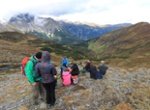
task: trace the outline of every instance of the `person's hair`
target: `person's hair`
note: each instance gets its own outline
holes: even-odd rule
[[[35,56],[37,59],[41,59],[42,55],[42,52],[37,52],[35,55]]]
[[[103,60],[102,59],[101,64],[105,64],[105,61]]]

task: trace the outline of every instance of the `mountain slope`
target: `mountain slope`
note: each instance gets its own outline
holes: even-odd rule
[[[150,25],[149,23],[141,22],[129,27],[115,31],[112,32],[103,36],[96,40],[89,43],[89,49],[91,49],[95,52],[97,53],[97,57],[98,57],[101,59],[108,59],[113,58],[111,59],[117,58],[126,59],[130,59],[136,63],[141,62],[141,63],[148,62],[147,60],[150,55]]]
[[[96,38],[105,34],[121,28],[126,27],[132,25],[128,23],[113,25],[100,26],[96,25],[98,26],[94,25],[96,26],[91,26],[87,24],[83,24],[79,23],[81,24],[78,23],[78,24],[66,22],[60,22],[60,23],[65,30],[66,30],[73,35],[78,37],[83,40],[87,40],[91,39]]]
[[[53,60],[57,66],[61,59],[60,57],[65,55],[71,59],[75,59],[88,58],[88,56],[92,56],[93,53],[85,47],[87,47],[87,45],[66,45],[58,44],[52,41],[47,40],[43,40],[34,36],[30,34],[25,34],[17,32],[3,32],[1,33],[0,34],[0,56],[1,54],[0,61],[0,70],[1,70],[8,67],[19,66],[20,64],[21,59],[25,56],[29,56],[33,54],[38,51],[45,50],[50,51],[50,52],[54,59]],[[87,52],[88,50],[88,54]]]

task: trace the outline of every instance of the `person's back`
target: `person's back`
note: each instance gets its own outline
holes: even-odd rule
[[[60,70],[61,68],[60,73],[62,79],[62,73],[64,69],[68,67],[69,63],[69,62],[68,58],[64,56],[61,61],[60,66]]]
[[[71,75],[74,76],[79,75],[80,72],[77,64],[74,63],[71,67]]]
[[[96,79],[96,76],[98,72],[96,66],[95,66],[91,64],[90,67],[90,78],[95,79]]]
[[[46,53],[43,52],[44,55],[45,53],[45,57],[43,54],[43,58],[41,62],[36,65],[37,71],[37,72],[41,74],[39,74],[42,78],[42,83],[50,83],[54,81],[55,80],[54,75],[56,75],[56,73],[57,73],[55,68],[54,65],[53,66],[50,62],[50,58],[49,55],[46,55],[50,53],[48,53],[44,52]]]
[[[62,74],[62,82],[64,86],[68,86],[71,85],[71,75],[69,70],[67,69],[65,69]]]
[[[80,72],[77,64],[75,63],[73,63],[71,67],[71,79],[73,84],[77,84],[79,80],[78,76]]]
[[[57,73],[56,69],[55,68],[50,62],[50,53],[47,51],[43,51],[42,54],[42,61],[36,65],[36,71],[38,74],[38,75],[42,77],[42,84],[45,89],[46,93],[46,102],[47,104],[52,106],[53,105],[55,104],[55,99],[56,101],[55,96],[55,89],[56,83],[55,76]]]
[[[67,57],[63,57],[65,58],[62,58],[61,62],[61,66],[66,65],[64,66],[68,66],[69,65],[69,61]]]
[[[101,60],[101,63],[99,67],[98,67],[100,74],[105,75],[108,68],[103,60],[102,62]]]
[[[42,63],[42,62],[38,64],[41,77],[42,77],[42,83],[50,83],[54,81],[55,80],[54,76],[55,74],[53,73],[57,73],[52,71],[55,71],[54,66],[52,64],[48,63]]]
[[[90,61],[87,61],[85,66],[84,69],[88,72],[90,72],[90,65],[91,65]]]

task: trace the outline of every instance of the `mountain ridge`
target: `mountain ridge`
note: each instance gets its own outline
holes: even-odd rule
[[[87,24],[78,24],[59,21],[57,21],[51,18],[44,18],[40,17],[38,18],[28,13],[23,13],[25,14],[20,14],[12,17],[8,22],[4,24],[2,22],[0,25],[0,32],[9,31],[13,32],[15,31],[25,33],[32,33],[32,34],[36,33],[36,36],[41,37],[41,34],[44,38],[45,39],[50,40],[57,41],[57,43],[61,42],[66,43],[65,41],[67,41],[68,42],[70,40],[74,42],[75,40],[75,43],[81,41],[81,42],[84,41],[95,38],[102,35],[112,31],[115,30],[131,25],[131,24],[113,25],[106,26],[104,27],[94,26],[90,26]],[[65,38],[63,37],[68,36]],[[38,33],[40,34],[37,34]],[[64,36],[61,36],[62,35]]]

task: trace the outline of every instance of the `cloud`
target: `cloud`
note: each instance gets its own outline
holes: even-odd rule
[[[27,12],[38,16],[50,16],[54,18],[59,20],[63,19],[69,21],[73,21],[86,22],[100,24],[113,24],[126,22],[137,23],[135,22],[145,21],[150,22],[150,14],[147,13],[150,12],[150,1],[148,0],[0,0],[0,8],[1,6],[0,14],[1,18],[3,18],[7,19],[14,15],[15,14]]]
[[[80,11],[80,3],[81,5],[83,1],[77,0],[1,0],[0,3],[1,3],[0,5],[1,9],[0,14],[2,16],[12,16],[13,14],[25,12],[33,13],[37,15],[40,14],[48,14],[58,16],[64,14],[71,13],[76,11]]]
[[[60,17],[54,17],[57,19],[63,19],[72,21],[76,22],[74,21],[86,22],[100,24],[111,24],[122,23],[127,22],[134,23],[142,21],[150,22],[150,16],[148,13],[150,10],[150,3],[148,0],[142,1],[142,0],[137,2],[136,0],[132,0],[132,1],[129,0],[125,1],[115,0],[104,1],[100,2],[99,0],[89,0],[84,6],[82,11],[80,12],[73,13],[69,13],[64,15],[58,16]]]

